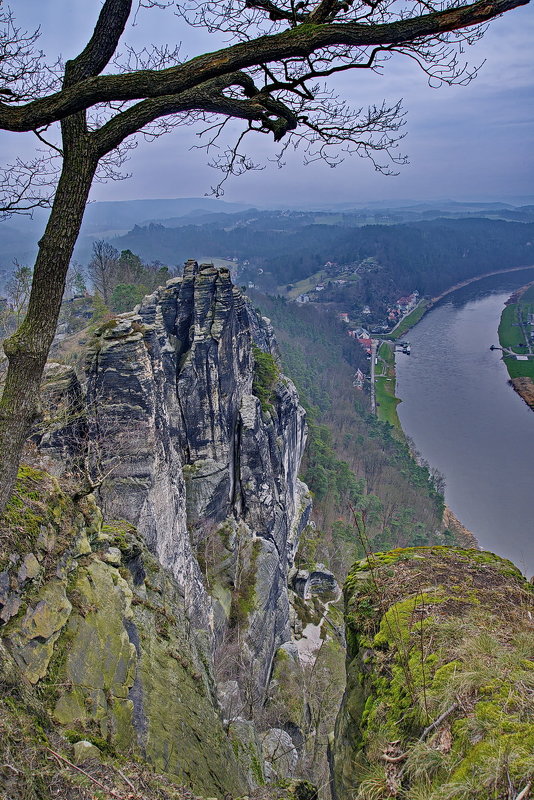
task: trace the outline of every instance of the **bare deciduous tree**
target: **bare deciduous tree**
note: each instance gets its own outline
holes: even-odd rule
[[[40,241],[28,311],[19,329],[3,344],[9,365],[0,407],[0,512],[10,495],[22,449],[36,414],[40,381],[57,322],[67,271],[92,183],[98,173],[105,178],[115,175],[136,132],[154,137],[176,124],[203,124],[207,137],[206,148],[223,156],[214,158],[225,177],[255,167],[242,148],[248,132],[270,133],[277,142],[283,141],[281,160],[289,147],[302,145],[306,160],[323,159],[334,165],[345,152],[369,156],[377,169],[388,172],[401,160],[396,148],[402,135],[402,113],[398,104],[379,104],[368,109],[351,109],[321,82],[337,72],[366,69],[378,70],[394,52],[415,60],[434,82],[464,83],[474,75],[459,60],[463,48],[480,37],[487,21],[529,0],[481,0],[471,3],[458,0],[416,0],[408,4],[385,0],[187,0],[176,8],[189,24],[228,34],[230,43],[221,49],[181,61],[179,49],[156,48],[118,58],[117,48],[132,11],[132,0],[104,0],[93,34],[82,51],[75,59],[49,66],[36,46],[38,33],[24,33],[0,3],[0,129],[15,132],[34,132],[53,162],[14,165],[0,176],[1,207],[5,213],[26,212],[48,201],[51,182],[55,186],[48,225]],[[230,119],[243,120],[243,131],[235,144],[216,150]],[[144,7],[172,5],[166,0],[143,0]],[[59,123],[60,139],[54,140],[54,123]],[[55,184],[54,162],[60,170]]]
[[[7,298],[12,312],[18,325],[21,318],[25,313],[31,289],[32,279],[32,271],[30,267],[22,265],[15,261],[15,270],[7,284]]]
[[[119,254],[117,250],[110,244],[104,240],[98,240],[93,243],[93,250],[92,257],[88,265],[88,273],[93,285],[94,290],[101,295],[106,305],[108,305],[113,287],[113,278],[116,271]]]

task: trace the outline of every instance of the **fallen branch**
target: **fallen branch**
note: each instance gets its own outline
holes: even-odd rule
[[[68,759],[45,745],[45,749],[53,755],[57,759],[64,763],[71,768],[82,774],[112,797],[118,800],[127,800],[123,795],[118,794],[113,790],[107,787],[84,770],[73,763]]]
[[[455,702],[432,723],[428,727],[424,729],[419,739],[420,741],[425,739],[428,735],[430,733],[436,728],[454,711],[458,708],[458,704]]]
[[[128,785],[131,788],[133,792],[137,794],[137,793],[136,789],[132,783],[123,773],[118,767],[114,766],[114,768],[119,775]]]
[[[386,754],[381,754],[381,759],[389,763],[398,763],[403,760],[404,760],[408,757],[408,753],[406,752],[396,756],[390,756]]]
[[[454,703],[433,722],[425,728],[420,736],[418,741],[422,741],[448,717],[454,711],[458,708],[458,704]],[[396,756],[390,756],[386,754],[381,754],[381,759],[389,763],[398,763],[404,760],[408,757],[409,753],[408,751]],[[527,795],[522,793],[514,800],[523,800]],[[530,784],[525,788],[528,793],[530,787]],[[396,743],[389,743],[391,744],[397,744]]]
[[[529,792],[532,785],[530,781],[521,791],[516,797],[515,800],[525,800],[525,798],[527,798]]]

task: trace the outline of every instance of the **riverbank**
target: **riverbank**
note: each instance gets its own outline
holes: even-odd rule
[[[533,270],[534,266],[509,268],[485,273],[458,283],[431,299],[422,298],[415,308],[408,314],[382,339],[378,349],[379,361],[383,345],[392,344],[393,362],[383,376],[375,371],[374,389],[376,396],[376,413],[379,419],[390,423],[397,435],[404,439],[404,434],[397,412],[397,406],[401,401],[395,394],[396,381],[394,347],[396,342],[413,327],[441,300],[448,295],[482,279],[514,272]],[[512,321],[514,310],[508,310],[521,301],[531,304],[531,311],[534,312],[534,283],[529,283],[514,292],[506,302],[499,328],[499,340],[502,347],[513,350],[525,337],[522,333],[518,339],[518,329]],[[508,370],[511,385],[529,407],[534,411],[534,340],[530,340],[532,358],[528,360],[506,357],[503,350],[503,358]],[[521,350],[517,350],[517,355],[525,354]]]
[[[408,357],[398,354],[396,366],[396,395],[403,400],[397,410],[404,430],[424,459],[438,469],[445,479],[445,501],[466,528],[473,532],[483,548],[513,560],[530,576],[534,571],[534,548],[530,478],[534,437],[531,410],[508,384],[508,374],[500,352],[490,351],[489,344],[497,343],[495,334],[505,302],[517,287],[534,278],[534,269],[528,274],[522,273],[493,277],[460,290],[457,294],[437,305],[409,334],[412,352]]]
[[[396,397],[395,346],[393,342],[383,341],[379,344],[376,354],[376,364],[374,368],[374,383],[376,403],[376,414],[379,420],[390,424],[396,437],[403,440],[405,439],[397,412],[397,406],[401,401]]]
[[[414,309],[399,321],[397,325],[386,335],[388,339],[397,340],[407,332],[422,319],[425,314],[437,304],[441,300],[448,295],[475,282],[493,276],[526,270],[533,269],[534,265],[531,265],[488,272],[465,280],[454,285],[433,298],[422,298]]]
[[[511,385],[529,407],[534,411],[534,284],[530,283],[514,292],[506,302],[505,307],[501,315],[498,331],[499,341],[502,348],[503,359],[510,377]]]
[[[389,423],[392,427],[392,434],[398,439],[409,446],[397,412],[397,407],[402,401],[396,397],[396,379],[395,342],[381,341],[376,352],[375,379],[376,413],[378,420]],[[449,507],[445,506],[442,519],[442,531],[449,530],[461,546],[468,548],[478,548],[479,544],[474,534],[463,525]],[[412,456],[417,460],[417,455]]]
[[[392,434],[401,441],[407,442],[405,433],[403,429],[397,412],[397,408],[401,401],[396,395],[395,343],[384,341],[379,344],[376,356],[377,362],[375,369],[376,414],[381,421],[388,422],[392,427]],[[479,544],[474,534],[463,525],[449,507],[445,506],[442,521],[443,530],[448,530],[454,535],[457,542],[468,548],[478,548]]]
[[[426,298],[422,298],[414,309],[400,320],[396,326],[389,332],[388,336],[390,339],[397,340],[421,319],[431,306],[432,301]]]

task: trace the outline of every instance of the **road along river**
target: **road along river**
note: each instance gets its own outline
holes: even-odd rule
[[[396,394],[402,401],[398,407],[398,414],[403,428],[423,457],[444,474],[446,483],[445,498],[447,504],[464,525],[474,533],[482,547],[511,559],[529,576],[534,573],[534,414],[508,384],[508,375],[499,350],[490,351],[490,345],[498,343],[497,329],[504,304],[514,290],[534,279],[534,269],[490,277],[471,284],[445,297],[404,337],[411,342],[411,355],[396,354]]]

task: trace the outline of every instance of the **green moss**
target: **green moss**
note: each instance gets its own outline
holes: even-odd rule
[[[258,756],[256,752],[251,754],[250,764],[252,773],[255,781],[258,786],[262,786],[265,785],[265,778],[264,778],[262,765]]]
[[[6,566],[10,555],[16,553],[23,555],[33,551],[43,537],[49,540],[50,548],[46,549],[51,559],[46,559],[44,574],[48,574],[48,569],[53,570],[54,557],[67,549],[85,521],[79,513],[86,514],[83,506],[77,507],[70,496],[62,491],[56,479],[43,471],[22,465],[19,470],[13,493],[4,512],[0,517],[0,570]],[[93,509],[87,511],[87,518],[93,516]]]
[[[238,628],[246,624],[248,617],[255,607],[256,595],[256,581],[257,561],[261,548],[261,544],[259,540],[254,540],[247,548],[250,552],[247,554],[245,547],[242,558],[246,559],[248,554],[248,563],[242,570],[238,586],[234,589],[230,608],[229,623],[231,628]]]
[[[345,589],[348,651],[351,659],[348,670],[349,682],[344,712],[345,742],[350,731],[351,744],[345,752],[344,774],[357,785],[356,766],[345,766],[353,761],[363,773],[382,765],[381,756],[390,747],[405,763],[403,790],[407,798],[418,797],[416,787],[425,785],[433,800],[486,800],[507,795],[511,778],[515,797],[533,774],[534,717],[530,694],[533,686],[534,644],[528,632],[528,609],[532,603],[532,589],[513,564],[491,553],[455,548],[410,548],[373,555],[354,565]],[[423,731],[444,713],[444,723],[423,736]]]
[[[294,592],[291,599],[292,604],[296,612],[298,618],[301,623],[303,628],[310,624],[319,624],[322,614],[322,607],[320,606],[320,602],[316,597],[309,601],[308,602]]]
[[[111,756],[116,756],[116,749],[105,739],[87,732],[88,731],[80,731],[69,729],[67,729],[62,732],[69,743],[74,744],[79,741],[88,741],[99,749],[104,754]]]
[[[100,336],[106,332],[113,329],[117,326],[118,322],[117,318],[111,318],[102,324],[96,329],[95,334],[96,336]]]
[[[73,796],[70,783],[65,783],[44,749],[36,745],[37,738],[52,736],[47,743],[57,751],[71,757],[70,741],[89,740],[111,759],[120,759],[121,770],[130,752],[137,751],[153,768],[175,776],[204,796],[242,795],[245,787],[214,703],[208,673],[186,615],[184,597],[172,576],[161,568],[130,524],[120,520],[103,524],[94,504],[87,498],[75,505],[51,477],[30,469],[22,469],[11,512],[21,520],[20,530],[14,530],[11,517],[0,531],[13,537],[0,543],[10,552],[27,553],[32,542],[28,513],[39,519],[34,531],[35,554],[43,553],[43,569],[37,580],[26,583],[21,613],[2,628],[0,644],[0,785],[16,773],[5,773],[3,765],[16,762],[18,772],[13,797],[48,798],[52,782],[59,796]],[[118,546],[129,557],[139,552],[149,578],[135,586],[129,572],[100,560],[98,536],[104,533],[101,544]],[[134,725],[133,703],[129,695],[135,679],[139,687],[136,712],[143,723]],[[76,541],[82,536],[91,540],[92,550],[80,557]],[[167,797],[176,797],[169,778],[157,778]],[[147,800],[164,795],[152,791],[151,778],[143,781]],[[115,776],[107,783],[123,796],[125,787]],[[253,564],[259,544],[250,549]]]
[[[230,540],[232,533],[232,525],[227,521],[218,527],[216,533],[220,538],[223,544],[226,549],[230,549]]]
[[[373,643],[374,647],[390,646],[399,648],[408,646],[415,626],[427,625],[429,618],[416,623],[416,615],[423,613],[420,609],[427,611],[429,606],[444,602],[447,598],[439,592],[432,593],[422,592],[392,605],[382,617],[378,633],[374,636]]]
[[[260,401],[262,410],[265,414],[272,409],[273,389],[280,376],[280,370],[272,354],[264,352],[253,344],[252,350],[254,358],[254,374],[252,388],[253,394],[257,396]]]

